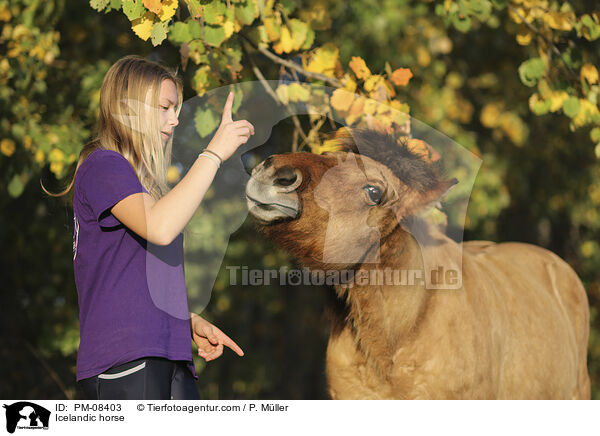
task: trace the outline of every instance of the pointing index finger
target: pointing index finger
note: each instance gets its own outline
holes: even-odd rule
[[[222,118],[222,122],[232,122],[232,106],[234,98],[234,94],[233,91],[230,91],[225,104],[223,113]]]
[[[227,346],[240,356],[244,356],[244,352],[243,351],[233,340],[223,333],[223,339],[222,343]]]

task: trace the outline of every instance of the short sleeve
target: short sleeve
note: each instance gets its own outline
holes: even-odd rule
[[[100,226],[105,227],[111,227],[121,224],[109,210],[121,200],[135,193],[147,192],[139,180],[133,168],[127,159],[115,151],[101,150],[98,155],[93,157],[81,180],[81,190],[94,215]]]

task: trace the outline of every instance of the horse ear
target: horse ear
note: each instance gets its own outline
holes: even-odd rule
[[[442,180],[431,190],[427,191],[424,195],[424,204],[427,205],[441,201],[458,182],[457,178],[453,178],[446,180]]]

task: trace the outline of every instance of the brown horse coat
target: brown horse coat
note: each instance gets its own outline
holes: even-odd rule
[[[386,137],[368,131],[360,139],[376,151],[358,154],[345,152],[321,155],[298,153],[272,156],[255,168],[246,190],[250,210],[265,235],[290,252],[304,265],[314,269],[351,269],[358,274],[400,269],[426,271],[428,266],[443,265],[462,270],[462,282],[457,289],[429,289],[422,283],[389,284],[370,281],[365,285],[342,283],[334,285],[336,301],[326,359],[326,371],[331,399],[590,399],[590,385],[587,368],[587,347],[589,332],[589,308],[586,292],[576,274],[568,264],[548,250],[528,244],[475,241],[458,244],[422,217],[428,205],[440,199],[457,180],[443,180],[433,168],[405,149],[397,151]],[[344,263],[344,256],[353,260]]]

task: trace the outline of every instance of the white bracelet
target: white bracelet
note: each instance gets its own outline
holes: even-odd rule
[[[202,152],[202,153],[199,154],[199,158],[201,156],[206,157],[213,161],[217,166],[217,170],[220,166],[220,163],[217,158],[207,153]]]

